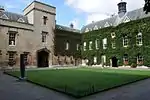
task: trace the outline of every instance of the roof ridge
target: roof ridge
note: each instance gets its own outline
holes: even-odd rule
[[[9,13],[17,15],[23,17],[28,17],[25,15],[13,12],[6,11],[3,13],[7,12],[5,13]]]

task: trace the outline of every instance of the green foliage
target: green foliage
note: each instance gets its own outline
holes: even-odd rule
[[[93,58],[95,55],[98,59],[98,65],[101,61],[101,55],[106,55],[107,61],[107,65],[110,65],[110,59],[112,56],[116,56],[119,61],[118,62],[119,65],[123,65],[123,56],[124,54],[128,54],[129,60],[129,65],[133,64],[131,63],[137,63],[133,61],[136,59],[138,53],[142,53],[140,54],[143,55],[144,59],[144,65],[149,66],[150,66],[150,38],[150,26],[149,21],[150,23],[150,18],[146,18],[138,20],[127,22],[129,23],[123,23],[115,27],[109,27],[98,30],[92,31],[82,34],[82,43],[85,42],[87,42],[87,50],[85,51],[82,50],[82,56],[90,60],[92,64],[93,60]],[[136,36],[140,31],[142,34],[143,41],[143,45],[141,46],[137,46],[136,43]],[[123,36],[126,34],[128,37],[129,41],[129,45],[127,48],[123,47]],[[103,38],[107,38],[107,49],[105,50],[103,50],[102,45],[102,39],[105,39]],[[97,51],[95,48],[95,40],[98,39],[99,39],[99,48]],[[88,49],[89,41],[93,41],[93,50],[90,50]],[[115,32],[116,36],[114,39],[110,37],[112,32]],[[116,43],[116,49],[113,49],[111,43],[114,42]]]
[[[55,50],[55,55],[59,55],[66,56],[64,55],[70,56],[74,56],[76,58],[80,58],[81,56],[81,50],[77,50],[77,47],[76,47],[78,43],[80,46],[81,40],[81,35],[82,34],[78,33],[67,31],[56,29],[55,32],[55,48],[54,52]],[[69,50],[65,50],[67,41],[69,44]]]

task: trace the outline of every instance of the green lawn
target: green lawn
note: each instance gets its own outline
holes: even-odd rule
[[[107,89],[124,84],[139,80],[144,79],[150,77],[150,71],[128,70],[107,69],[99,69],[82,68],[78,69],[71,69],[53,70],[41,70],[31,71],[27,71],[27,79],[31,81],[56,90],[61,91],[76,97],[81,97],[89,95]],[[18,72],[11,72],[9,73],[16,76],[20,76],[20,73]]]

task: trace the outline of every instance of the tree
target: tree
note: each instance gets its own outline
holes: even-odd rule
[[[149,11],[150,13],[150,0],[145,0],[145,4],[143,10],[144,10],[147,15]]]

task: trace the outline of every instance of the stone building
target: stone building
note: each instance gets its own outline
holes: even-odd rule
[[[61,65],[67,64],[68,65],[72,65],[79,64],[79,60],[77,64],[75,62],[77,58],[73,52],[74,50],[72,49],[77,49],[71,46],[76,45],[77,42],[79,47],[81,40],[81,36],[80,31],[73,28],[73,24],[69,27],[62,26],[60,25],[56,25],[56,8],[47,4],[42,3],[37,1],[33,1],[31,4],[26,7],[23,11],[24,15],[21,15],[16,13],[8,12],[2,7],[0,9],[0,66],[11,66],[18,67],[20,63],[20,54],[25,54],[25,61],[27,65],[27,66],[38,67],[50,67],[53,65],[60,65],[59,61],[61,61]],[[69,41],[69,39],[75,41],[73,45],[71,41],[70,44],[67,44],[68,48],[68,50],[66,50],[66,55],[64,55],[62,51],[66,49],[62,47],[67,45],[66,44],[62,45],[63,46],[58,45],[61,43],[66,43],[67,38]],[[79,55],[81,55],[79,50]],[[60,40],[61,42],[57,42]],[[64,37],[62,35],[63,33]]]
[[[7,66],[5,65],[14,66],[19,66],[20,60],[20,54],[26,54],[25,60],[28,60],[28,65],[30,66],[47,67],[51,65],[52,65],[52,57],[54,54],[54,36],[55,22],[56,8],[52,6],[35,1],[28,6],[24,9],[24,15],[22,15],[5,11],[2,7],[0,13],[0,50],[1,58],[0,56],[1,66]]]
[[[128,12],[126,8],[126,2],[121,1],[118,5],[118,13],[117,15],[113,15],[109,18],[100,21],[94,22],[91,23],[83,27],[81,30],[83,36],[82,38],[83,50],[82,55],[85,59],[84,63],[91,65],[111,66],[115,67],[124,65],[128,66],[136,64],[142,66],[140,65],[150,66],[150,62],[149,57],[150,59],[149,46],[150,48],[149,42],[150,44],[149,37],[150,39],[149,31],[150,33],[149,26],[150,13],[146,14],[145,13],[142,8],[137,9]]]
[[[133,24],[132,22],[144,18],[150,17],[150,14],[145,14],[142,8],[127,12],[126,5],[128,3],[121,1],[118,5],[118,15],[113,15],[109,18],[99,21],[91,23],[85,26],[80,30],[74,29],[73,24],[68,27],[56,24],[56,7],[51,6],[34,0],[31,4],[26,7],[23,11],[24,14],[22,15],[16,13],[8,12],[2,7],[0,7],[0,66],[18,67],[20,63],[20,54],[25,54],[25,61],[27,66],[40,67],[50,67],[53,65],[80,65],[82,62],[82,65],[87,65],[85,64],[94,65],[99,64],[104,65],[104,64],[112,66],[117,66],[117,60],[120,60],[121,64],[129,65],[127,64],[130,63],[130,56],[138,56],[137,63],[139,63],[140,58],[140,64],[145,64],[150,67],[149,61],[150,57],[145,54],[150,55],[150,51],[149,53],[148,50],[150,46],[148,42],[150,42],[147,38],[149,38],[148,29],[145,29],[145,27],[149,27],[149,24],[145,24],[148,22],[143,23],[142,21],[137,22],[137,24]],[[131,40],[131,37],[136,38],[138,41],[139,46],[138,47],[134,45],[136,44],[127,45],[136,40]],[[127,27],[127,23],[131,23],[130,26],[137,27],[132,30],[131,27]],[[141,52],[136,52],[137,54],[132,53],[135,49]],[[130,34],[126,33],[128,29],[131,30]],[[124,22],[124,26],[122,25]]]

